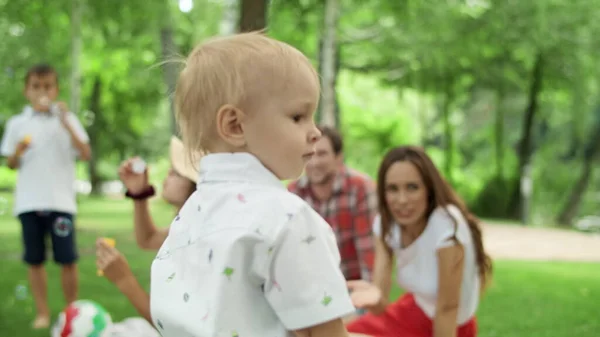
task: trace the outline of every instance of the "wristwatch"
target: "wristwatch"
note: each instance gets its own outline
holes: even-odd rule
[[[153,186],[149,185],[146,189],[139,193],[133,194],[129,191],[126,192],[125,196],[128,198],[135,200],[144,200],[155,195],[155,190]]]

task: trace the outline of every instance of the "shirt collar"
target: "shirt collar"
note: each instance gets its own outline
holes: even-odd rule
[[[28,105],[26,106],[25,106],[22,112],[23,115],[27,117],[33,116],[35,113],[34,109],[30,106]]]
[[[198,185],[208,182],[250,182],[270,185],[285,189],[284,184],[253,155],[249,153],[214,153],[205,155],[201,158]]]
[[[28,105],[26,105],[23,110],[21,114],[25,117],[41,116],[48,117],[53,117],[57,115],[51,111],[51,113],[43,113],[35,111],[32,106]]]

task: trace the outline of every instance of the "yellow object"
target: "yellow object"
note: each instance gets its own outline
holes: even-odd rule
[[[32,138],[31,135],[27,135],[23,138],[23,142],[26,144],[29,144],[30,143]]]
[[[116,240],[111,238],[103,238],[104,242],[111,247],[115,247],[116,245]],[[97,274],[98,276],[102,276],[104,275],[102,270],[97,270]]]

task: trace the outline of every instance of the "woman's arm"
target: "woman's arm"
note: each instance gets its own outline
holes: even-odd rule
[[[158,250],[162,245],[168,235],[168,228],[157,228],[155,225],[150,213],[149,208],[148,200],[134,200],[134,228],[136,240],[139,247],[146,250]]]
[[[145,318],[149,323],[153,324],[150,312],[150,299],[149,295],[141,286],[137,280],[124,256],[115,248],[107,244],[101,237],[96,243],[96,263],[99,270],[103,271],[103,275],[119,289],[129,300],[141,316]]]
[[[390,254],[384,241],[378,236],[374,236],[375,248],[375,258],[373,278],[373,283],[381,290],[381,300],[379,304],[370,310],[372,313],[377,314],[384,312],[388,304],[392,282],[393,258]]]
[[[373,283],[363,280],[353,280],[346,282],[351,294],[351,299],[356,308],[363,308],[376,315],[378,315],[384,312],[388,304],[392,280],[392,265],[393,259],[390,255],[384,242],[379,237],[375,236],[375,257]],[[345,322],[355,319],[355,314],[344,318]]]
[[[140,315],[147,320],[150,324],[154,325],[151,318],[150,305],[150,299],[149,295],[141,286],[133,274],[127,278],[122,280],[116,285],[122,294],[124,294],[135,308]]]
[[[438,295],[434,320],[434,337],[455,337],[457,329],[457,317],[460,301],[461,284],[463,275],[464,263],[464,250],[462,245],[458,244],[452,246],[441,248],[437,250],[438,264]]]
[[[337,319],[330,321],[310,328],[294,331],[295,337],[348,337],[350,336],[347,331],[344,324],[341,319]]]
[[[134,199],[134,230],[137,244],[141,248],[147,250],[158,250],[162,245],[168,234],[168,229],[158,229],[155,225],[150,213],[148,199]],[[133,170],[133,162],[141,160],[137,157],[126,160],[122,163],[119,169],[119,176],[128,192],[135,195],[148,191],[151,187],[148,180],[148,168],[141,174]]]

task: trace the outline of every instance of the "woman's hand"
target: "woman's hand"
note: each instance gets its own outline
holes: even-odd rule
[[[99,238],[96,242],[96,252],[97,258],[96,262],[98,269],[103,271],[104,276],[118,287],[119,291],[125,295],[137,310],[150,324],[154,324],[151,318],[150,309],[150,298],[147,292],[139,284],[131,270],[126,260],[118,250],[106,243],[103,238]]]
[[[380,289],[375,285],[363,280],[356,280],[352,281],[348,281],[347,285],[351,293],[350,294],[353,305],[357,308],[370,310],[378,308],[382,302],[382,293]]]
[[[148,172],[147,168],[144,169],[144,172],[140,173],[136,173],[133,168],[134,164],[142,159],[135,157],[127,160],[123,162],[120,166],[118,173],[120,179],[128,191],[133,194],[138,194],[143,192],[149,187]]]
[[[115,248],[106,243],[102,237],[96,240],[96,264],[98,269],[102,271],[105,277],[110,281],[116,285],[119,286],[131,278],[133,274],[124,256]]]

